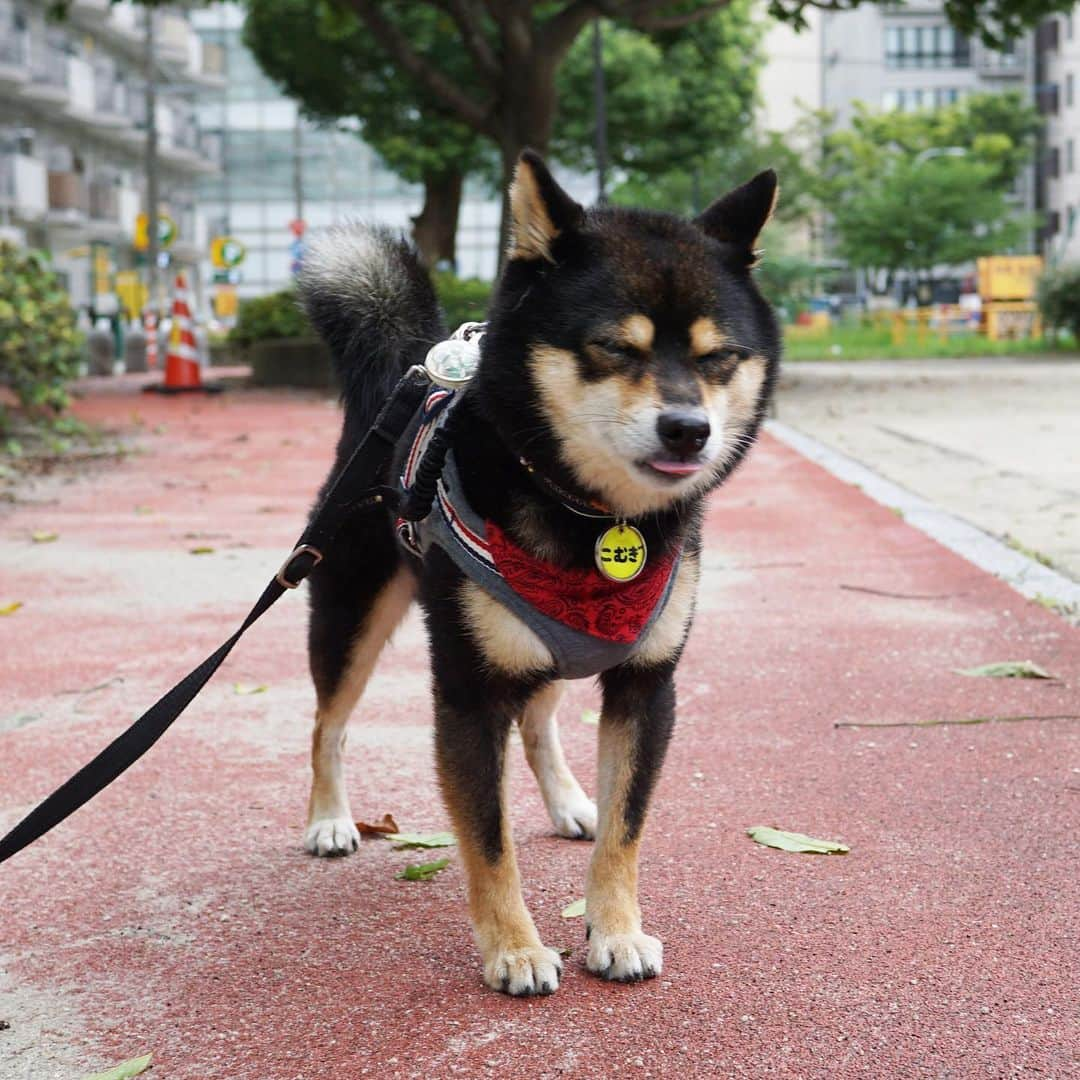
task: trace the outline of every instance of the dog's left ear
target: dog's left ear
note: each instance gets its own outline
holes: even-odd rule
[[[772,214],[778,195],[778,178],[774,170],[769,169],[760,173],[748,182],[716,200],[695,220],[707,235],[719,241],[732,245],[747,256],[747,262],[753,262],[753,252],[759,235]]]
[[[551,245],[559,235],[578,226],[584,215],[583,208],[562,189],[551,175],[541,157],[532,150],[525,150],[519,157],[509,195],[512,216],[508,254],[511,259],[545,259],[552,262]]]

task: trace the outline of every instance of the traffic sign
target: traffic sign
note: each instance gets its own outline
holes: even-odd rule
[[[246,255],[246,248],[240,241],[231,236],[225,235],[214,237],[210,244],[211,260],[214,267],[220,269],[230,269],[239,265],[244,259]]]
[[[172,245],[178,234],[176,223],[168,214],[159,214],[157,219],[158,227],[158,242],[160,247],[166,249]],[[143,252],[149,250],[149,218],[147,214],[139,213],[136,219],[133,246],[136,251]]]

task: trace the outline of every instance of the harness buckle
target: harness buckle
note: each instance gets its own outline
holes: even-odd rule
[[[294,560],[303,555],[310,555],[314,560],[308,572],[320,563],[323,559],[323,553],[311,545],[299,545],[285,561],[275,576],[275,580],[285,589],[297,589],[304,578],[294,581],[287,577],[286,573],[291,566]]]

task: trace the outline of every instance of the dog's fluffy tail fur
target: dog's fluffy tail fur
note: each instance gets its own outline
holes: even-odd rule
[[[422,362],[431,345],[445,336],[443,321],[431,281],[412,247],[391,229],[353,223],[333,228],[318,236],[306,251],[297,284],[300,300],[309,320],[329,346],[341,385],[347,426],[359,435],[367,430],[385,399],[408,366]]]

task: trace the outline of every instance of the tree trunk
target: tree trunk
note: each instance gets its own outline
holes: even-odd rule
[[[464,176],[458,172],[424,177],[425,199],[420,214],[412,218],[413,228],[413,239],[425,264],[432,269],[448,266],[457,272],[456,239]]]
[[[499,139],[502,168],[502,210],[499,238],[499,268],[503,264],[509,241],[510,209],[508,194],[518,156],[527,147],[542,155],[547,153],[553,129],[557,102],[556,89],[557,62],[551,57],[545,56],[533,60],[525,71],[514,73],[504,90]]]

